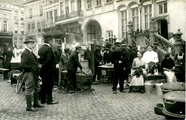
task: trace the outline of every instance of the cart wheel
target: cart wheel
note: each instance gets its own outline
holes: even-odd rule
[[[16,89],[16,93],[18,94],[21,90],[24,82],[21,80],[17,80]]]

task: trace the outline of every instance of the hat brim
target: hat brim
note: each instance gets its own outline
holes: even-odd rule
[[[28,41],[26,41],[22,42],[26,44],[27,43],[34,42],[36,41],[30,40]]]

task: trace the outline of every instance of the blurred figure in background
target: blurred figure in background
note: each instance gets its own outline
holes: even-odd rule
[[[100,73],[98,71],[98,66],[102,65],[102,57],[100,51],[101,46],[99,45],[95,45],[94,57],[95,61],[95,73],[93,78],[93,82],[97,82],[96,83],[100,80],[97,79],[101,77],[99,77],[100,75]]]
[[[91,56],[91,52],[88,45],[87,44],[86,49],[84,53],[84,60],[88,60],[89,70],[90,68],[90,64]]]
[[[7,46],[7,49],[4,50],[6,51],[2,54],[4,58],[4,63],[3,68],[9,69],[11,72],[11,64],[10,63],[12,59],[12,57],[16,57],[15,56],[11,47],[12,46]],[[7,80],[8,78],[7,74],[5,74],[5,78],[3,79]],[[12,82],[10,80],[7,82]]]
[[[61,72],[66,70],[66,66],[69,58],[69,48],[65,48],[64,51],[63,55],[62,53],[61,55],[59,65],[59,82],[58,84],[60,87],[61,83],[61,78],[62,80],[61,76]]]
[[[5,58],[4,63],[4,68],[12,70],[11,69],[11,65],[10,64],[12,57],[16,57],[15,56],[11,47],[12,46],[8,46],[4,53],[2,54],[4,57]]]

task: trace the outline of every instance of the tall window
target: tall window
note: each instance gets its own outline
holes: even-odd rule
[[[138,12],[138,8],[133,8],[131,9],[132,13],[132,21],[134,26],[133,27],[135,31],[138,29],[139,29],[139,19]]]
[[[22,22],[21,27],[21,34],[24,34],[24,24]]]
[[[52,11],[49,12],[50,16],[49,14],[50,18],[50,22],[52,25],[53,21],[53,18]]]
[[[4,32],[7,32],[7,21],[4,21],[4,26],[3,24],[4,28]]]
[[[31,32],[31,24],[28,23],[28,32]]]
[[[56,19],[57,15],[57,10],[58,9],[54,10],[54,19]]]
[[[35,28],[35,23],[32,23],[32,32],[34,32]]]
[[[150,27],[150,23],[152,15],[152,9],[151,5],[147,5],[149,6],[144,6],[144,12],[145,26],[145,30],[148,30]]]
[[[88,25],[87,31],[88,41],[93,41],[91,40],[95,39],[95,26],[93,25]]]
[[[65,10],[66,14],[69,14],[69,5],[68,0],[65,0]]]
[[[40,12],[40,16],[44,15],[43,14],[43,5],[41,5],[39,6]]]
[[[97,0],[96,4],[97,2],[97,6],[100,6],[101,4],[101,0]]]
[[[15,28],[15,33],[18,33],[18,24],[16,22],[15,26],[14,30]]]
[[[122,38],[126,37],[127,27],[127,11],[125,10],[126,11],[121,11],[121,23],[122,29],[121,27],[122,31],[121,29],[122,33]]]
[[[163,14],[167,13],[167,3],[165,2],[163,3],[159,3],[159,14]]]
[[[81,0],[78,0],[77,5],[78,6],[78,10],[81,10]]]
[[[41,23],[39,21],[37,24],[37,29],[40,33],[41,29]]]
[[[61,2],[60,5],[60,12],[61,10],[60,14],[63,15],[64,14],[63,7],[63,2]]]
[[[29,16],[31,19],[33,15],[32,12],[32,8],[29,8]]]
[[[75,4],[74,0],[71,0],[71,12],[74,12],[75,10]]]
[[[91,0],[87,0],[87,7],[90,8],[92,7],[91,2]]]

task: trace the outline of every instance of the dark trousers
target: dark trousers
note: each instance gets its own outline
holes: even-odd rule
[[[116,91],[118,83],[119,80],[120,90],[121,91],[123,91],[124,87],[123,84],[124,86],[124,81],[123,77],[124,71],[122,69],[118,69],[117,68],[113,69],[115,70],[114,74],[115,73],[114,77],[115,75],[115,78],[113,82],[113,91]]]
[[[95,82],[96,76],[97,74],[97,80],[99,80],[101,72],[100,74],[101,71],[98,71],[98,65],[95,65],[95,73],[93,77],[93,82]]]
[[[71,90],[75,90],[76,88],[76,76],[74,72],[68,70],[67,73],[67,79],[68,77],[67,82],[67,91]]]
[[[53,70],[41,70],[41,75],[42,81],[41,92],[40,90],[41,94],[41,102],[43,103],[47,101],[48,102],[52,102],[53,98],[52,100],[52,91],[54,82],[53,78],[54,72]]]

